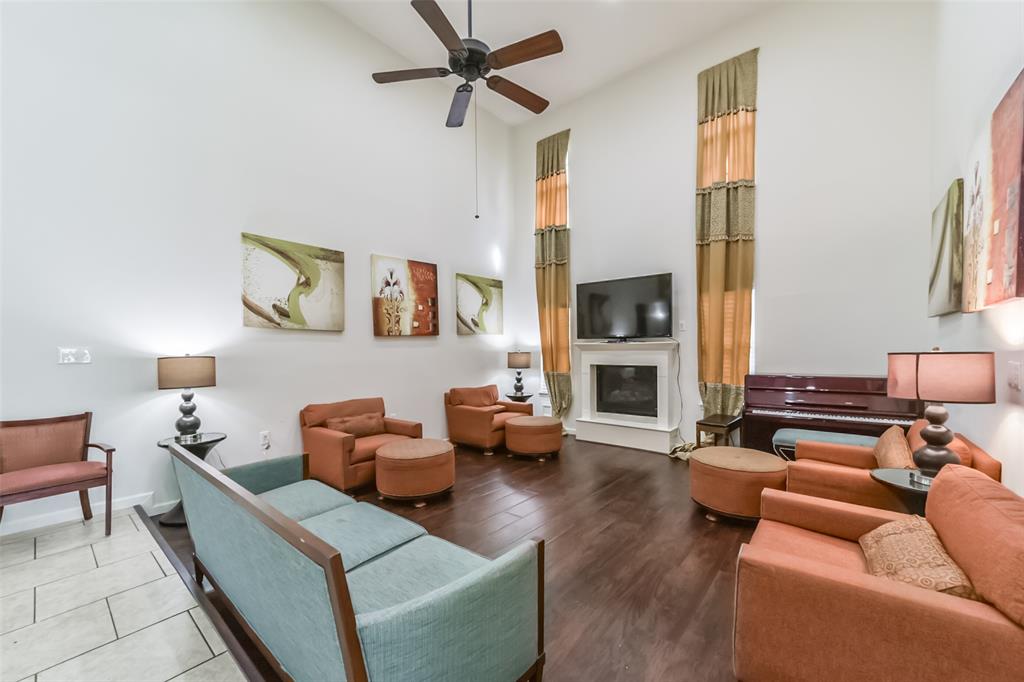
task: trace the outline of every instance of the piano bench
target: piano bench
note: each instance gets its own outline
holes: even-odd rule
[[[806,440],[847,445],[853,445],[873,448],[878,439],[877,437],[853,434],[790,428],[785,428],[777,430],[772,438],[773,449],[776,454],[788,460],[794,460],[797,440]]]

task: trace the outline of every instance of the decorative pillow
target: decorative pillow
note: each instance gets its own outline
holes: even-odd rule
[[[923,517],[911,516],[905,519],[889,522],[860,537],[859,542],[867,561],[869,571],[874,575],[961,597],[976,600],[980,599],[966,575],[947,553],[931,525]]]
[[[358,438],[385,433],[385,428],[383,415],[376,413],[368,413],[350,417],[340,417],[328,419],[324,424],[327,428],[348,433]]]
[[[453,405],[463,405],[475,407],[485,407],[495,405],[498,399],[497,387],[493,385],[488,386],[465,388],[454,388],[449,391],[449,402]]]
[[[874,455],[880,468],[913,469],[917,468],[913,460],[913,454],[901,427],[897,426],[892,426],[883,433],[874,446]]]

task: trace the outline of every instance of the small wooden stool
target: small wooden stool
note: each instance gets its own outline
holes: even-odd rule
[[[702,446],[701,433],[709,433],[714,435],[714,445],[719,446],[719,436],[723,436],[725,441],[721,445],[726,446],[730,445],[730,436],[733,431],[740,428],[742,419],[742,415],[735,415],[718,414],[705,417],[696,422],[696,443],[698,448]]]

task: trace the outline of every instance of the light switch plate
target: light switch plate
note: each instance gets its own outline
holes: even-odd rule
[[[58,347],[58,364],[91,364],[91,355],[88,348]]]
[[[1021,392],[1024,388],[1024,363],[1019,361],[1011,360],[1009,364],[1007,383],[1010,389],[1016,391]]]

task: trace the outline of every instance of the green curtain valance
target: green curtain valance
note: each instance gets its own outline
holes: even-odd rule
[[[568,263],[569,255],[569,234],[567,226],[551,226],[535,232],[535,267],[540,268],[551,265]]]
[[[571,130],[567,129],[543,139],[537,142],[536,173],[537,180],[565,171],[568,147]]]
[[[757,59],[759,47],[703,71],[698,76],[698,122],[701,123],[719,116],[740,111],[755,111],[757,95]]]
[[[715,241],[754,240],[755,196],[755,187],[751,183],[698,191],[696,198],[696,244],[705,244]]]

